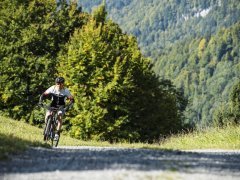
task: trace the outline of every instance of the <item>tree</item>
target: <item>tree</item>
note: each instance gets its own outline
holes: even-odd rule
[[[57,56],[61,48],[68,40],[75,27],[80,27],[83,23],[84,16],[81,16],[76,4],[67,5],[63,1],[57,6],[55,1],[50,0],[46,1],[39,0],[27,1],[15,1],[5,0],[1,2],[0,13],[0,62],[1,60],[0,69],[0,108],[10,116],[19,119],[24,119],[28,121],[30,114],[38,100],[39,95],[52,83],[57,73],[56,64],[58,63]]]
[[[133,141],[152,141],[158,138],[162,134],[168,134],[172,130],[174,133],[182,127],[181,119],[182,111],[186,107],[179,108],[178,103],[183,104],[178,93],[171,84],[164,81],[160,83],[153,73],[149,59],[144,58],[138,48],[136,39],[123,33],[117,24],[105,19],[105,13],[102,13],[103,7],[100,7],[94,12],[92,17],[84,27],[75,31],[69,43],[66,47],[61,56],[61,61],[59,69],[61,74],[67,79],[68,85],[76,98],[75,112],[71,116],[71,135],[77,138],[86,139],[107,140],[111,142],[128,140]]]
[[[220,126],[221,127],[229,125],[235,125],[240,123],[239,118],[240,120],[240,82],[238,81],[239,82],[235,83],[231,89],[229,100],[228,102],[224,103],[222,103],[215,109],[213,118],[215,127],[216,126]]]
[[[230,113],[232,113],[234,117],[234,122],[238,124],[240,123],[240,81],[238,81],[232,88],[232,90],[230,94],[230,99],[231,109]]]
[[[69,127],[73,136],[82,139],[102,139],[110,141],[147,141],[152,142],[160,136],[178,132],[182,127],[182,118],[186,103],[183,92],[176,89],[169,80],[163,80],[159,81],[152,70],[150,60],[142,55],[138,46],[136,38],[123,33],[119,26],[106,18],[105,3],[96,10],[92,16],[81,12],[76,3],[67,4],[66,0],[60,0],[57,6],[55,1],[44,1],[40,0],[26,1],[19,0],[17,1],[3,0],[0,7],[0,74],[0,105],[1,111],[16,119],[24,119],[29,122],[29,117],[33,117],[32,123],[36,123],[34,118],[31,114],[40,94],[52,83],[56,75],[61,75],[65,77],[70,88],[76,99],[76,104],[71,116]]]

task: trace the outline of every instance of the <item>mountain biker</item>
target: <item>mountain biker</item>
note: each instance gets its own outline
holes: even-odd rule
[[[55,85],[52,86],[47,89],[40,97],[39,104],[42,105],[43,105],[43,100],[47,98],[51,98],[52,103],[51,101],[50,107],[54,107],[57,108],[63,105],[64,109],[63,108],[59,110],[58,109],[57,115],[58,113],[58,124],[56,129],[57,131],[54,138],[56,140],[58,140],[60,134],[60,130],[61,130],[63,116],[67,110],[73,106],[74,100],[74,99],[69,90],[66,88],[64,86],[65,79],[62,77],[57,77],[55,80]],[[48,115],[49,117],[50,111],[50,110],[47,110],[46,113],[45,119],[45,123],[46,123]],[[66,100],[68,99],[70,101],[68,105],[67,107],[66,105]]]

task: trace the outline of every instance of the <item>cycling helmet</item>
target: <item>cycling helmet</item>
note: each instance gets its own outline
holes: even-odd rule
[[[65,81],[66,80],[62,77],[58,77],[55,79],[55,83],[64,83]]]

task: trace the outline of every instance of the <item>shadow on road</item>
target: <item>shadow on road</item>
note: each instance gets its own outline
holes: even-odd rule
[[[23,151],[27,149],[28,146],[41,146],[50,147],[50,146],[40,141],[32,141],[24,140],[21,138],[17,138],[19,137],[14,136],[14,133],[9,135],[8,135],[1,133],[0,134],[0,160],[5,160],[7,159],[9,155],[14,154],[22,153]]]
[[[240,171],[240,153],[213,153],[207,152],[203,153],[160,150],[134,149],[112,148],[88,148],[78,148],[74,149],[62,148],[53,149],[41,148],[31,148],[21,155],[13,156],[12,160],[0,162],[0,173],[23,173],[42,172],[59,170],[60,171],[72,171],[95,170],[116,170],[121,169],[145,171],[156,170],[166,170],[187,172],[191,170],[202,172],[203,171],[211,171],[211,173],[225,172],[232,173]]]

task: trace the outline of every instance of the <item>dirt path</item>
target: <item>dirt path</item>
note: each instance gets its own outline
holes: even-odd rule
[[[62,180],[71,179],[102,179],[106,180],[111,179],[165,179],[205,179],[214,179],[218,180],[223,179],[240,179],[240,151],[213,151],[209,150],[205,151],[196,151],[190,152],[184,151],[172,151],[137,149],[113,148],[91,147],[60,147],[52,149],[38,148],[31,148],[23,154],[11,157],[12,159],[8,161],[0,162],[0,180],[23,180],[27,179],[31,180],[50,179]]]

